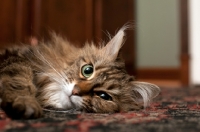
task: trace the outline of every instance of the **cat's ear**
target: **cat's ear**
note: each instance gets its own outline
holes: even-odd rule
[[[123,45],[124,44],[125,30],[129,27],[126,25],[122,27],[112,39],[111,37],[111,39],[102,50],[103,50],[103,54],[108,57],[110,57],[114,59],[116,59],[118,55],[120,49]]]
[[[134,81],[132,82],[131,83],[131,89],[132,99],[133,97],[135,101],[139,104],[144,106],[145,107],[149,105],[153,98],[155,98],[160,92],[160,88],[156,85],[150,83],[144,82]]]

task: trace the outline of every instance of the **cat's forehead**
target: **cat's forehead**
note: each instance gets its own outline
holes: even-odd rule
[[[96,61],[99,60],[99,61],[104,60],[104,61],[108,59],[110,57],[112,57],[105,54],[105,48],[104,50],[105,46],[105,45],[106,44],[102,43],[98,45],[91,43],[93,44],[85,44],[85,46],[81,48],[80,52],[80,56],[83,57],[85,57],[85,59],[96,60]]]
[[[90,64],[94,66],[94,67],[99,69],[100,68],[106,67],[111,65],[114,64],[114,61],[111,61],[107,58],[109,57],[103,56],[104,55],[98,53],[98,52],[94,53],[89,53],[80,55],[78,60],[80,65]]]

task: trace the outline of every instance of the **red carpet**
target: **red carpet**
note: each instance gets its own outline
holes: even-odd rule
[[[200,99],[200,88],[178,88],[172,89],[162,88],[162,92],[160,94],[150,106],[144,110],[138,111],[134,111],[126,113],[104,114],[81,113],[59,112],[45,112],[45,117],[40,119],[32,120],[12,120],[8,118],[7,119],[3,113],[1,113],[0,127],[0,131],[17,132],[15,131],[30,132],[60,132],[58,131],[67,132],[105,132],[103,131],[114,132],[118,131],[125,132],[171,132],[195,132],[200,131],[200,105],[199,107]]]

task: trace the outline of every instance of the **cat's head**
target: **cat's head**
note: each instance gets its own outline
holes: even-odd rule
[[[82,57],[76,64],[80,68],[76,70],[79,71],[79,76],[74,88],[72,94],[82,97],[82,107],[85,111],[92,112],[112,112],[127,111],[139,109],[147,106],[154,97],[157,96],[160,90],[156,85],[144,82],[135,81],[133,77],[127,74],[125,70],[125,65],[119,54],[120,49],[124,42],[125,31],[126,27],[122,27],[118,32],[106,45],[98,48],[92,46],[86,45],[82,50]]]
[[[67,85],[62,89],[65,89],[67,96],[60,96],[59,98],[60,93],[55,97],[49,97],[49,99],[52,98],[52,100],[49,104],[57,101],[62,98],[61,102],[65,103],[66,108],[76,107],[88,112],[98,112],[102,113],[109,112],[115,112],[135,110],[145,107],[149,104],[152,99],[158,95],[160,90],[158,86],[148,83],[135,81],[133,77],[127,74],[125,69],[125,65],[119,54],[120,49],[124,42],[125,31],[126,27],[122,27],[118,32],[106,45],[96,46],[87,44],[82,48],[76,51],[72,51],[78,53],[74,62],[70,62],[70,66],[67,67],[62,75],[67,78],[64,83],[61,83],[61,85]],[[57,79],[58,82],[62,80]],[[49,86],[53,87],[53,84]],[[46,90],[47,92],[50,90]]]

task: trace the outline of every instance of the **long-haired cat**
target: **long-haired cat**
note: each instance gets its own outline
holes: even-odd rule
[[[54,108],[67,110],[72,109],[77,109],[85,112],[108,113],[116,112],[136,110],[146,107],[153,98],[158,95],[160,89],[155,85],[148,83],[135,81],[133,77],[127,74],[125,70],[125,65],[119,54],[120,49],[124,43],[124,39],[126,26],[123,26],[118,32],[107,44],[102,44],[98,46],[86,43],[84,47],[78,48],[72,45],[67,41],[61,37],[53,35],[52,40],[46,43],[42,42],[35,46],[30,46],[14,47],[3,50],[0,55],[0,97],[1,107],[10,118],[37,118],[42,116],[42,108]]]

